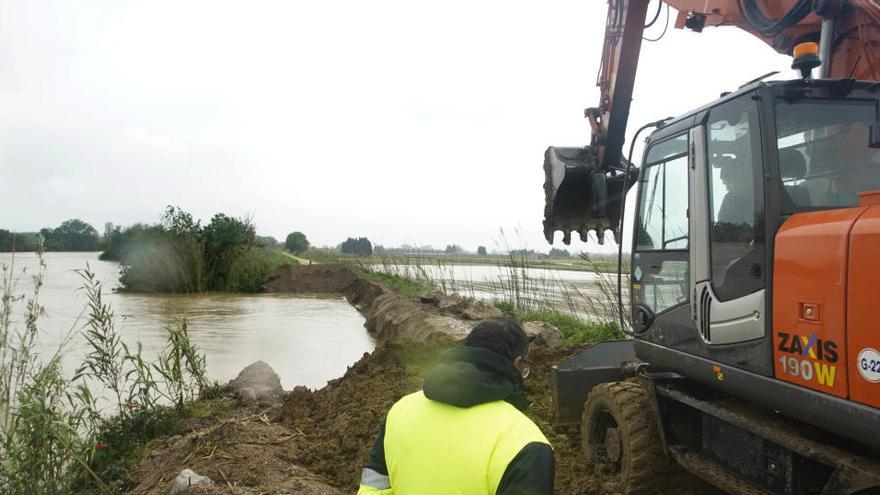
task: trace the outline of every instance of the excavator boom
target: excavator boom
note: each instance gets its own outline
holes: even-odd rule
[[[577,231],[582,241],[587,241],[589,231],[594,230],[601,245],[604,231],[609,228],[619,241],[623,201],[635,175],[622,154],[639,55],[648,13],[649,0],[609,0],[601,65],[597,82],[601,94],[598,106],[584,111],[592,129],[590,146],[569,148],[549,147],[545,153],[545,208],[544,235],[551,244],[557,230],[563,231],[563,242],[569,244],[572,231]],[[658,3],[658,14],[664,3],[677,12],[675,27],[701,32],[706,26],[735,26],[755,36],[780,53],[790,54],[794,46],[805,41],[820,42],[820,78],[880,79],[880,2],[874,0],[667,0]]]

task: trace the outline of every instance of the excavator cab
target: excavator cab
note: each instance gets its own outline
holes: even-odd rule
[[[666,469],[671,462],[729,493],[836,494],[876,493],[880,488],[880,339],[876,323],[880,240],[880,74],[880,5],[874,0],[756,0],[724,1],[663,0],[653,20],[646,18],[648,0],[610,0],[598,84],[601,94],[598,106],[585,112],[592,130],[590,147],[582,149],[550,148],[545,155],[545,236],[552,243],[554,229],[563,230],[566,243],[573,229],[584,239],[588,229],[617,229],[629,186],[638,183],[628,272],[618,274],[629,287],[629,303],[631,339],[598,344],[553,368],[554,403],[559,424],[580,424],[585,461],[621,493],[678,493]],[[678,12],[675,27],[700,31],[707,26],[737,26],[782,53],[792,54],[800,80],[764,82],[765,75],[703,107],[672,120],[646,124],[657,129],[649,136],[637,176],[621,157],[642,34],[660,15],[664,3]],[[619,305],[627,304],[619,290]]]
[[[690,472],[726,472],[726,478],[708,480],[722,487],[735,478],[771,493],[814,493],[797,485],[807,479],[819,487],[852,487],[880,485],[880,464],[853,462],[860,454],[872,459],[880,455],[880,369],[874,373],[871,360],[880,361],[874,314],[877,300],[873,285],[880,276],[875,254],[880,251],[880,149],[871,147],[870,131],[879,117],[871,83],[852,81],[845,86],[830,80],[757,82],[663,125],[649,136],[638,175],[629,273],[624,273],[631,295],[632,339],[595,346],[554,369],[554,395],[560,424],[580,422],[586,454],[615,452],[627,426],[609,418],[616,409],[602,405],[620,399],[621,412],[631,405],[626,398],[650,392],[638,402],[639,408],[656,408],[664,450]],[[818,427],[831,440],[823,444],[801,434]],[[647,379],[651,386],[635,389],[625,378]],[[630,493],[638,493],[642,477],[629,478]],[[783,416],[791,423],[783,429],[774,422]],[[618,465],[629,463],[623,445]]]

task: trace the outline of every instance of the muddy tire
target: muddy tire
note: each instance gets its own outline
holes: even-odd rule
[[[669,461],[662,447],[652,404],[648,391],[637,380],[602,384],[593,388],[585,404],[581,427],[582,443],[588,467],[607,481],[606,491],[628,494],[646,494],[655,493],[664,487]]]

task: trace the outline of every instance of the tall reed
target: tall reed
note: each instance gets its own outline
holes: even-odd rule
[[[0,306],[0,494],[67,494],[78,490],[90,493],[117,493],[121,484],[107,482],[123,475],[126,467],[119,460],[162,431],[161,427],[207,386],[205,358],[190,341],[185,322],[168,328],[168,342],[157,363],[148,363],[139,344],[133,353],[120,337],[112,308],[104,301],[102,284],[88,267],[80,271],[88,302],[82,316],[85,324],[75,323],[57,350],[49,355],[39,354],[39,318],[45,314],[39,300],[45,269],[42,250],[38,248],[39,269],[32,275],[33,289],[27,297],[17,294],[17,284],[25,274],[16,270],[14,254],[10,264],[1,264],[2,274]],[[72,378],[64,375],[62,362],[66,348],[77,336],[84,341],[88,352]],[[103,410],[92,391],[94,385],[108,391],[114,403],[108,412]],[[23,303],[24,311],[20,322],[13,315]],[[173,410],[165,403],[175,404]]]

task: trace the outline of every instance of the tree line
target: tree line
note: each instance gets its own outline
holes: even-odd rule
[[[0,252],[27,252],[36,250],[41,237],[43,244],[43,248],[47,251],[77,251],[84,252],[101,250],[104,246],[97,230],[91,225],[79,219],[70,219],[63,222],[56,228],[43,228],[38,232],[16,233],[0,228]]]

